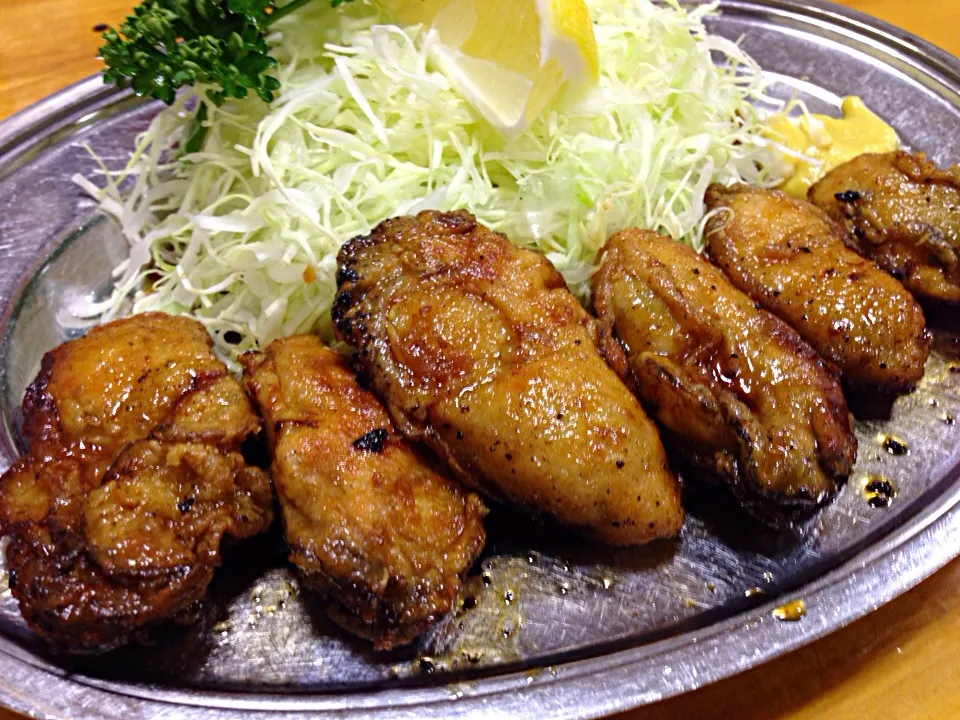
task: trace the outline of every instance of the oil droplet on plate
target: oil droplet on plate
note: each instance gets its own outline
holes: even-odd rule
[[[526,682],[529,684],[539,678],[544,673],[544,669],[536,668],[530,670],[525,673]]]
[[[888,478],[878,475],[870,475],[865,478],[862,485],[861,493],[871,507],[881,509],[889,507],[897,494],[897,489],[895,483]]]
[[[483,659],[485,654],[482,650],[477,650],[473,651],[467,651],[462,653],[462,657],[470,664],[476,665],[480,663]]]
[[[895,456],[903,456],[909,454],[909,447],[906,441],[895,435],[891,434],[882,434],[878,436],[878,440],[888,453]]]
[[[777,620],[785,622],[795,622],[800,620],[806,615],[807,609],[804,600],[790,600],[774,609],[772,614]]]

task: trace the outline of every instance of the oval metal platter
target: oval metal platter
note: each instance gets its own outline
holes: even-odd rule
[[[874,397],[853,397],[860,448],[856,471],[838,501],[805,527],[780,535],[757,526],[719,488],[687,487],[688,522],[679,540],[637,550],[610,550],[498,508],[490,515],[488,549],[465,589],[459,609],[409,650],[381,655],[330,626],[314,597],[300,592],[277,534],[228,550],[202,621],[195,628],[158,627],[149,645],[127,648],[99,658],[72,658],[53,654],[26,630],[2,574],[0,601],[0,702],[24,713],[51,718],[234,718],[244,715],[380,718],[456,717],[595,718],[697,688],[788,652],[860,617],[914,585],[960,552],[960,341],[958,312],[941,309],[927,315],[937,339],[923,382],[914,393],[887,404]],[[0,401],[4,425],[0,439],[3,466],[16,456],[20,399],[45,350],[86,330],[71,312],[77,301],[107,292],[111,270],[126,254],[125,241],[70,178],[74,173],[95,174],[86,145],[112,166],[121,166],[158,106],[109,89],[92,77],[0,124]],[[906,146],[928,151],[939,164],[960,162],[960,61],[913,37],[850,11],[816,2],[724,0],[709,29],[741,43],[775,81],[774,95],[803,97],[813,111],[837,111],[841,95],[857,94],[898,130]],[[881,477],[897,490],[887,508],[869,504],[864,487]],[[772,611],[795,598],[805,601],[808,614],[797,622],[778,622]]]

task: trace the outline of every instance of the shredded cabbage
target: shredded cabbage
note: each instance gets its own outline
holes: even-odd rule
[[[610,234],[629,225],[656,229],[701,250],[706,186],[713,181],[769,183],[772,163],[753,103],[766,100],[760,69],[735,43],[707,34],[702,20],[716,5],[686,10],[673,1],[658,6],[648,0],[587,0],[598,41],[601,78],[588,96],[562,97],[521,136],[509,143],[494,134],[434,66],[431,34],[421,28],[386,25],[373,4],[360,2],[333,11],[327,3],[313,3],[277,24],[268,39],[283,88],[271,107],[256,98],[209,107],[208,132],[202,152],[176,155],[194,120],[197,101],[186,95],[155,117],[123,170],[102,170],[106,186],[75,178],[118,223],[131,246],[130,257],[115,270],[113,295],[85,311],[105,321],[123,312],[156,310],[188,315],[201,321],[213,335],[218,351],[227,359],[286,335],[311,331],[332,338],[329,313],[335,293],[336,254],[341,244],[390,216],[426,209],[464,208],[517,243],[542,250],[584,301],[597,251]]]

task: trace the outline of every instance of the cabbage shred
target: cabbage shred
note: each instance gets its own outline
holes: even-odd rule
[[[703,196],[709,182],[770,183],[766,168],[775,167],[761,138],[755,102],[766,100],[760,68],[736,44],[708,34],[702,22],[715,5],[686,10],[673,1],[660,6],[646,0],[588,0],[599,48],[601,81],[585,95],[561,97],[523,135],[508,143],[495,134],[434,66],[431,34],[422,28],[389,26],[370,2],[331,11],[327,3],[313,3],[275,25],[267,42],[279,62],[280,96],[269,106],[255,98],[208,106],[207,137],[200,153],[178,154],[179,145],[188,136],[204,87],[159,113],[141,137],[129,163],[120,171],[102,171],[106,186],[75,178],[118,223],[131,246],[130,257],[115,270],[112,296],[86,308],[86,314],[106,321],[121,313],[155,310],[195,317],[210,330],[219,353],[228,359],[287,335],[314,331],[331,340],[330,309],[335,295],[336,253],[343,243],[389,217],[423,209],[467,209],[518,244],[542,250],[584,302],[598,251],[609,234],[631,225],[658,230],[700,250],[705,219]]]

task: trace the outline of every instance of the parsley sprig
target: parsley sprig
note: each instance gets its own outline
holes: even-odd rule
[[[180,87],[200,84],[209,87],[206,97],[217,106],[228,98],[245,98],[251,91],[268,103],[273,100],[281,83],[267,72],[276,67],[277,61],[270,56],[265,34],[271,24],[313,0],[291,0],[282,6],[273,0],[144,0],[117,29],[106,30],[99,54],[106,66],[103,75],[105,82],[132,88],[138,95],[153,97],[171,105]],[[203,135],[195,131],[186,145],[188,151],[199,149]],[[198,129],[205,118],[207,108],[204,104],[198,111]],[[334,7],[351,0],[329,0]]]

